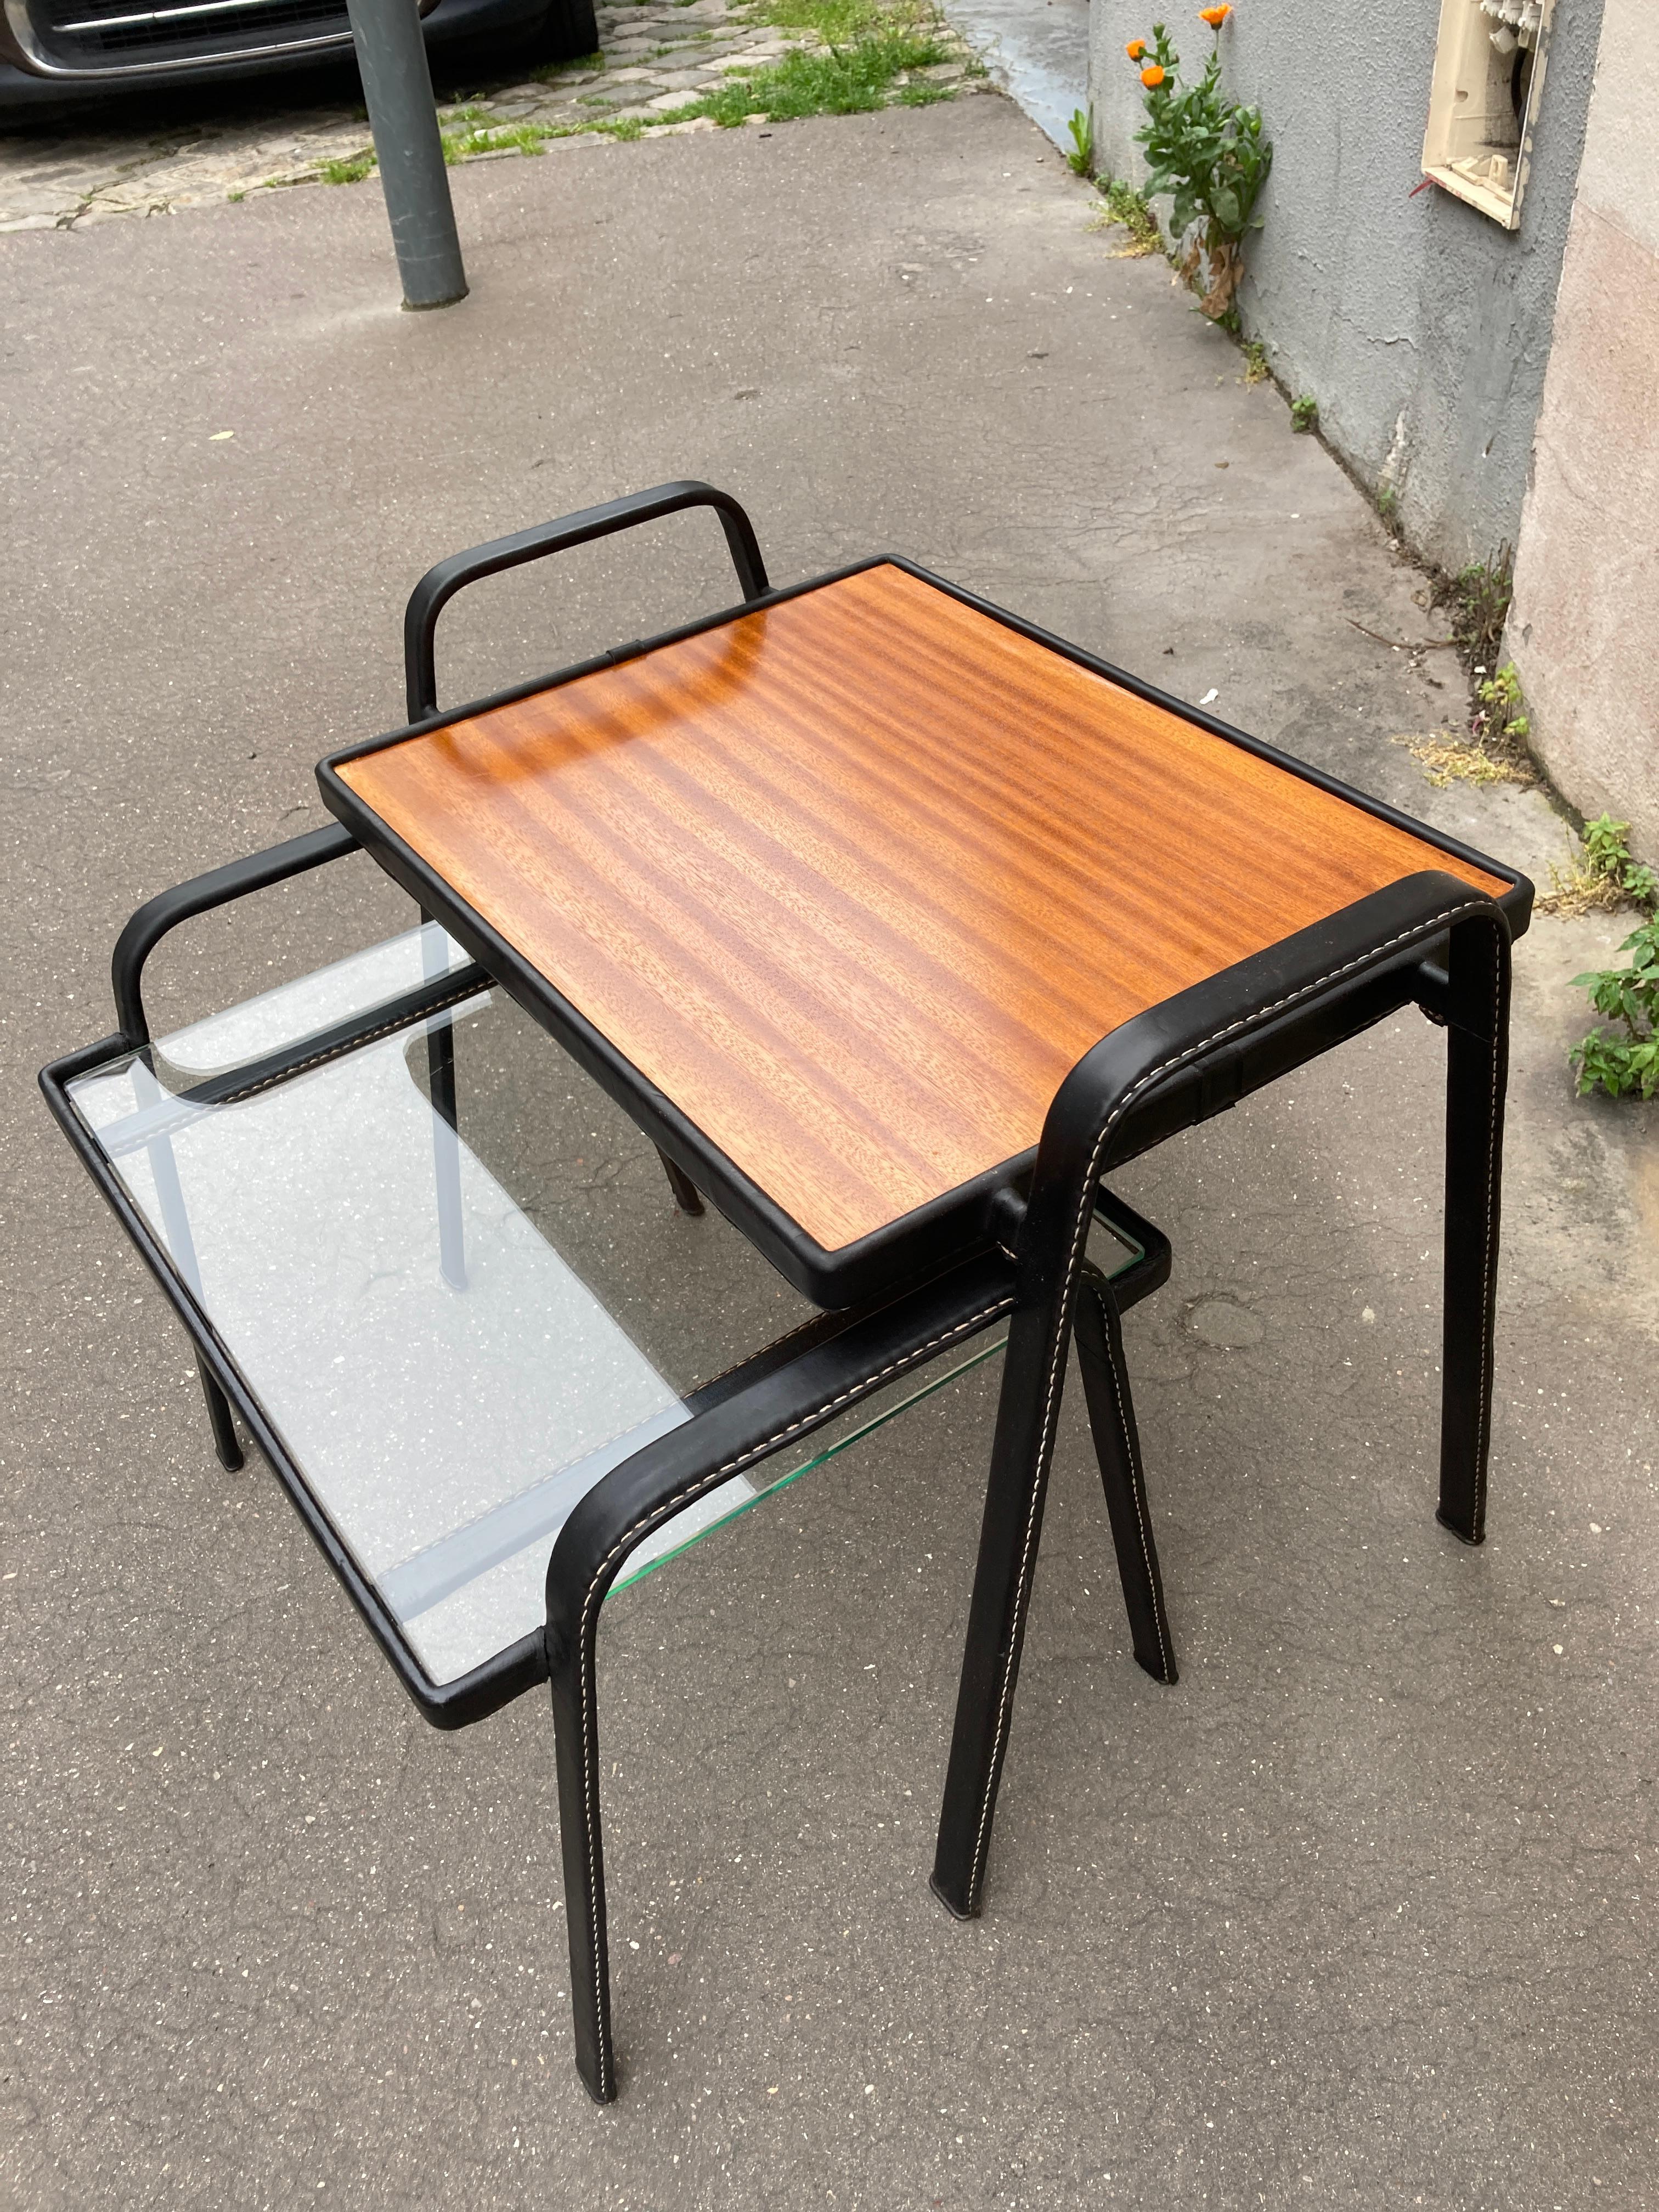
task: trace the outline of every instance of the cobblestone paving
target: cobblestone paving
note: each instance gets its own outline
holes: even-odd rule
[[[211,92],[203,89],[201,117],[157,131],[134,106],[49,130],[35,125],[0,137],[0,231],[71,227],[246,197],[253,191],[329,181],[328,165],[353,162],[370,144],[363,112],[339,102],[285,106],[275,79],[270,109],[214,118]],[[491,83],[440,110],[447,137],[465,139],[459,159],[516,158],[522,149],[490,144],[490,134],[527,124],[567,131],[605,121],[638,121],[643,137],[715,129],[711,118],[665,124],[659,118],[718,87],[730,71],[763,65],[821,44],[815,35],[755,22],[742,6],[719,0],[636,0],[636,3],[598,7],[603,57],[539,71],[524,81]],[[957,34],[941,24],[939,42],[959,57],[913,74],[945,88],[969,93],[982,88],[971,52]],[[899,77],[891,95],[900,97],[910,81]]]

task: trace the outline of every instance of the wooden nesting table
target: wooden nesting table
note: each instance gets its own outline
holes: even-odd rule
[[[1134,1017],[1420,870],[1445,868],[1497,899],[1512,882],[1136,690],[902,563],[884,560],[611,665],[325,764],[323,788],[340,817],[478,957],[566,1034],[585,1041],[690,1176],[745,1223],[802,1288],[834,1303],[872,1241],[904,1247],[906,1224],[961,1226],[1030,1158],[1061,1081],[1094,1043]]]

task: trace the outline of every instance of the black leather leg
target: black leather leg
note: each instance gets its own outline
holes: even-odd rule
[[[591,1698],[584,1705],[580,1673],[585,1664],[591,1683],[593,1657],[591,1638],[586,1648],[554,1657],[550,1679],[555,1728],[561,1840],[572,1980],[571,1991],[575,2061],[582,2082],[597,2102],[608,2103],[617,2097],[608,1974],[608,1951],[600,1821],[597,1722]]]
[[[1054,1430],[1065,1372],[1064,1349],[1052,1360],[1055,1328],[1066,1328],[1051,1300],[1016,1310],[1010,1332],[954,1727],[931,1887],[949,1910],[961,1918],[978,1915],[994,1805],[1006,1743],[1038,1543]]]
[[[1506,1086],[1510,967],[1508,939],[1481,917],[1453,930],[1449,949],[1447,1131],[1440,1502],[1437,1518],[1464,1541],[1477,1545],[1484,1539],[1489,1449],[1504,1095]]]
[[[221,1465],[228,1471],[239,1471],[245,1464],[245,1458],[235,1430],[232,1411],[228,1400],[198,1355],[197,1363],[216,1452]]]
[[[693,1217],[704,1212],[704,1202],[696,1186],[678,1164],[659,1150],[659,1156],[678,1207],[682,1212]]]
[[[1074,1337],[1136,1659],[1144,1670],[1161,1682],[1173,1685],[1178,1678],[1142,1474],[1139,1443],[1115,1303],[1107,1285],[1085,1276],[1079,1287],[1074,1316]]]

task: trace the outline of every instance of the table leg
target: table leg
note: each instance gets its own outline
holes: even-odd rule
[[[167,1249],[183,1280],[200,1303],[203,1296],[199,1267],[171,1139],[166,1133],[151,1140],[146,1147]],[[246,1464],[228,1401],[198,1353],[197,1364],[216,1456],[226,1471],[237,1472]],[[134,1060],[131,1073],[135,1097],[141,1107],[157,1105],[164,1094],[146,1058],[142,1054]]]
[[[1137,1431],[1124,1356],[1119,1314],[1109,1285],[1085,1277],[1079,1288],[1074,1320],[1075,1342],[1136,1660],[1153,1679],[1172,1686],[1178,1678],[1144,1482]]]
[[[433,1113],[435,1195],[438,1224],[441,1275],[453,1289],[467,1288],[459,1167],[458,1107],[455,1077],[455,1049],[453,1017],[447,1012],[428,1021],[426,1026],[429,1093]],[[422,912],[422,950],[424,975],[429,981],[447,973],[449,945]]]
[[[232,1409],[228,1398],[198,1353],[197,1364],[217,1459],[227,1471],[239,1471],[245,1464],[245,1457],[235,1431]]]
[[[659,1149],[659,1156],[678,1207],[683,1212],[690,1216],[700,1216],[704,1211],[704,1201],[693,1182],[668,1155]]]
[[[614,2101],[617,2089],[611,2029],[596,1714],[585,1715],[581,1688],[582,1650],[575,1644],[571,1650],[550,1650],[550,1675],[554,1719],[565,1911],[568,1934],[574,2051],[577,2069],[584,2085],[598,2103]],[[584,1659],[591,1674],[594,1655],[589,1648]]]
[[[1064,1380],[1069,1319],[1058,1294],[1017,1307],[1010,1330],[932,1884],[940,1900],[958,1917],[977,1917],[995,1801],[1006,1748],[1039,1539],[1054,1433]]]
[[[1510,974],[1509,939],[1495,919],[1481,915],[1453,929],[1449,948],[1447,1007],[1448,1048],[1440,1502],[1437,1518],[1464,1541],[1479,1545],[1485,1534]]]

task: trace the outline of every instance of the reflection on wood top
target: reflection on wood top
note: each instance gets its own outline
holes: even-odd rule
[[[1099,1038],[1139,1012],[1409,873],[1446,868],[1495,893],[1507,888],[1400,830],[1134,696],[902,570],[885,563],[631,660],[345,763],[338,773],[358,796],[818,1243],[835,1250],[1031,1146],[1066,1073]]]

